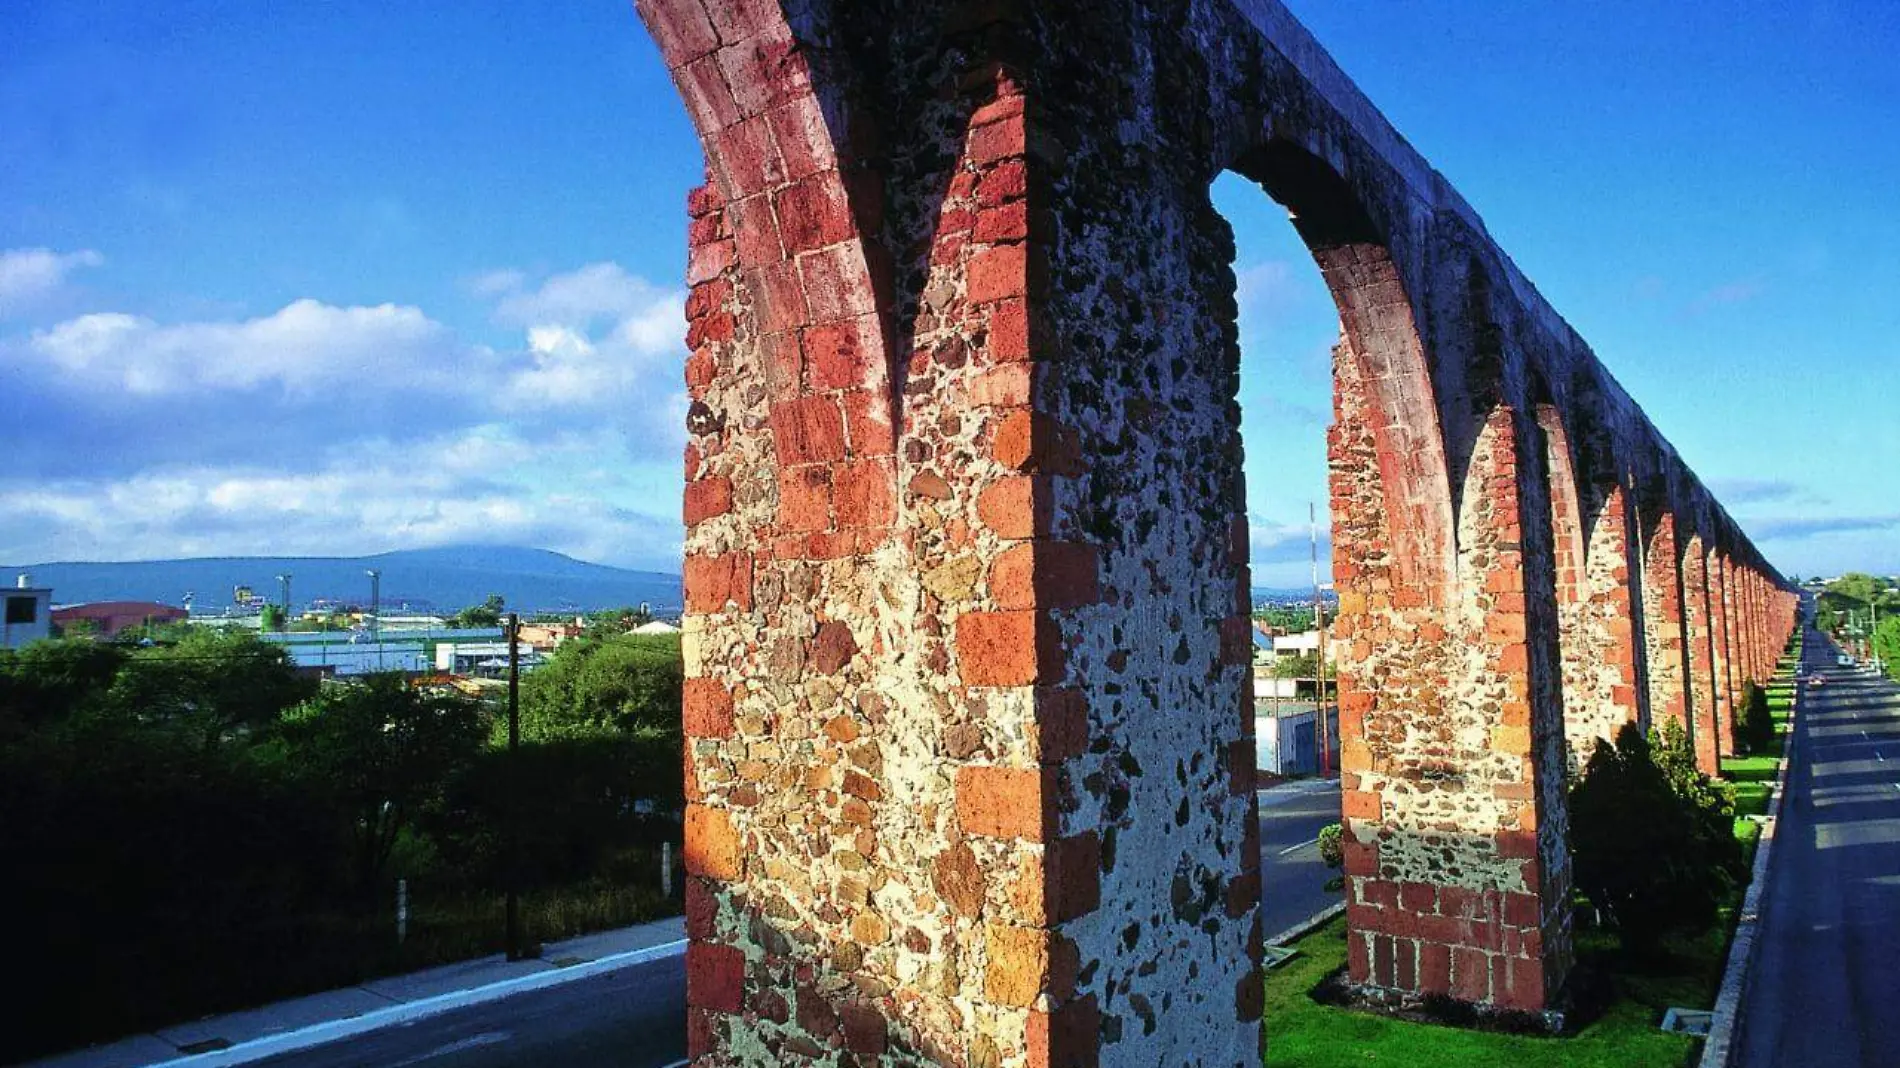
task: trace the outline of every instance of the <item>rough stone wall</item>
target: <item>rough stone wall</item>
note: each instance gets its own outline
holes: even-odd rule
[[[1715,655],[1716,627],[1712,604],[1708,554],[1700,534],[1691,537],[1684,546],[1682,562],[1686,629],[1688,643],[1685,661],[1689,700],[1689,726],[1699,768],[1712,776],[1720,769],[1716,739],[1719,728],[1718,713],[1720,697]]]
[[[1582,510],[1586,494],[1578,485],[1567,433],[1553,407],[1539,406],[1538,421],[1548,442],[1557,601],[1562,662],[1562,695],[1569,770],[1574,774],[1586,763],[1600,740],[1612,739],[1625,722],[1645,723],[1639,702],[1640,624],[1633,610],[1626,500],[1621,486],[1592,486],[1594,521],[1586,524]]]
[[[1645,552],[1642,593],[1647,649],[1649,708],[1656,724],[1671,720],[1688,731],[1690,699],[1687,665],[1687,642],[1681,550],[1676,538],[1675,517],[1667,512],[1658,515]]]
[[[1767,602],[1763,597],[1760,573],[1752,568],[1742,573],[1748,605],[1748,676],[1760,687],[1775,674],[1775,663],[1769,659],[1769,621],[1767,617]]]
[[[1540,502],[1525,499],[1526,436],[1512,408],[1499,406],[1488,419],[1471,456],[1459,524],[1460,584],[1441,618],[1444,636],[1426,648],[1437,653],[1428,676],[1417,660],[1404,664],[1412,691],[1393,693],[1370,619],[1353,620],[1350,692],[1360,707],[1341,758],[1347,782],[1350,966],[1354,979],[1372,987],[1538,1011],[1550,1005],[1568,971],[1568,868],[1563,835],[1563,721],[1555,685],[1558,674],[1554,606],[1527,598],[1527,554],[1550,546],[1523,517]],[[1351,479],[1350,453],[1334,448],[1335,509],[1366,514],[1364,483]],[[1342,398],[1340,428],[1353,412]]]
[[[1564,774],[1568,741],[1642,709],[1641,666],[1670,648],[1635,637],[1627,507],[1556,486],[1545,431],[1577,424],[1614,467],[1662,471],[1685,514],[1716,514],[1636,407],[1492,243],[1469,207],[1408,147],[1284,10],[1268,0],[1116,0],[1094,5],[906,0],[638,0],[702,138],[709,181],[690,198],[685,686],[689,1051],[697,1064],[1053,1066],[1257,1064],[1261,1009],[1258,834],[1248,700],[1247,580],[1231,233],[1207,199],[1215,175],[1237,169],[1287,206],[1341,312],[1331,457],[1353,980],[1401,1000],[1429,993],[1532,1012],[1559,1004],[1570,961]],[[1702,542],[1696,542],[1699,651],[1712,650]],[[1566,687],[1594,717],[1565,724]]]
[[[1711,642],[1715,691],[1715,713],[1711,723],[1714,746],[1718,757],[1732,755],[1733,717],[1738,692],[1734,667],[1734,633],[1730,592],[1730,572],[1727,557],[1718,547],[1710,546],[1706,575],[1709,585]]]

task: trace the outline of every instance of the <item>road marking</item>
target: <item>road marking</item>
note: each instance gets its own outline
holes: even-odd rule
[[[373,1011],[354,1017],[315,1024],[298,1030],[263,1037],[216,1051],[162,1061],[147,1068],[219,1068],[247,1064],[280,1054],[308,1049],[393,1026],[409,1023],[465,1007],[500,1000],[521,993],[539,990],[609,973],[628,966],[685,954],[686,938],[648,948],[611,955],[587,962],[548,970]]]
[[[1285,856],[1289,854],[1313,845],[1317,844],[1320,838],[1316,837],[1306,841],[1279,851],[1277,856]]]
[[[426,1053],[411,1057],[394,1063],[390,1068],[406,1068],[442,1056],[484,1046],[507,1042],[512,1036],[510,1032],[500,1031],[498,1032],[486,1032],[440,1046]]]

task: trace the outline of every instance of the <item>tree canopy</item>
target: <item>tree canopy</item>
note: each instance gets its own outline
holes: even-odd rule
[[[499,594],[491,594],[479,605],[469,606],[452,616],[449,621],[450,626],[457,628],[491,628],[500,626],[505,609],[505,599]]]
[[[605,637],[587,637],[563,643],[549,661],[525,677],[522,684],[521,715],[523,738],[534,740],[635,733],[676,733],[680,730],[683,670],[678,636],[617,634]]]

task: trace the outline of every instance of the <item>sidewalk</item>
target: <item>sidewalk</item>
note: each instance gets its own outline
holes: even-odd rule
[[[199,1020],[32,1062],[25,1068],[145,1068],[323,1025],[338,1024],[402,1006],[415,1007],[416,1013],[389,1013],[389,1025],[425,1013],[431,1004],[465,1004],[506,996],[521,987],[544,987],[566,981],[548,973],[567,972],[578,978],[599,972],[582,966],[646,950],[661,950],[684,939],[684,918],[673,917],[641,925],[593,934],[546,946],[540,958],[511,962],[498,955],[375,980],[354,986]],[[243,1058],[218,1058],[220,1063],[239,1063]],[[546,974],[546,981],[531,981]]]
[[[1340,779],[1336,773],[1328,777],[1306,777],[1280,781],[1256,791],[1257,800],[1259,807],[1268,807],[1293,801],[1313,794],[1334,791],[1340,788]]]

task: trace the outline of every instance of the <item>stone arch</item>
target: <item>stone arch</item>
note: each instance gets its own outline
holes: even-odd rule
[[[1288,209],[1291,222],[1313,256],[1340,316],[1341,336],[1335,351],[1333,450],[1352,452],[1362,461],[1349,466],[1363,470],[1366,453],[1376,458],[1376,487],[1334,487],[1335,503],[1358,504],[1335,518],[1335,578],[1352,580],[1367,568],[1388,572],[1393,585],[1423,596],[1427,604],[1441,606],[1450,572],[1453,543],[1452,498],[1435,389],[1414,308],[1385,234],[1351,186],[1329,162],[1285,138],[1275,138],[1241,153],[1231,166]],[[1354,547],[1355,559],[1338,559],[1341,543]]]
[[[708,1063],[766,1064],[803,1056],[895,1065],[1257,1064],[1262,994],[1259,847],[1249,695],[1248,580],[1239,448],[1231,240],[1211,215],[1209,176],[1231,166],[1289,206],[1342,317],[1329,456],[1334,501],[1351,978],[1372,995],[1403,1002],[1430,995],[1535,1013],[1559,1004],[1571,957],[1549,474],[1526,374],[1594,360],[1485,234],[1476,214],[1412,151],[1278,4],[1122,0],[1090,5],[996,5],[953,0],[639,0],[703,138],[710,181],[691,200],[686,680],[689,1054]],[[1667,451],[1633,407],[1616,415],[1649,452]]]
[[[1568,964],[1568,912],[1556,903],[1567,880],[1556,618],[1544,605],[1551,593],[1550,532],[1531,518],[1549,507],[1537,424],[1510,389],[1523,389],[1528,367],[1497,317],[1489,274],[1480,256],[1419,249],[1400,209],[1366,197],[1366,178],[1293,141],[1290,133],[1241,152],[1232,166],[1283,204],[1322,271],[1342,320],[1335,355],[1335,419],[1329,431],[1335,578],[1341,602],[1333,647],[1338,649],[1352,980],[1380,996],[1453,994],[1540,1008],[1559,993]],[[1459,325],[1437,351],[1423,331],[1406,281],[1420,271],[1459,294]],[[1538,947],[1530,953],[1479,951],[1456,970],[1443,963],[1466,950],[1441,936],[1458,923],[1511,934],[1511,944]],[[1432,887],[1421,908],[1436,924],[1396,908],[1401,886]]]
[[[1637,497],[1637,533],[1642,550],[1641,581],[1644,622],[1647,701],[1653,723],[1673,722],[1686,732],[1690,727],[1687,653],[1689,649],[1683,567],[1683,551],[1676,514],[1662,479],[1658,475],[1642,482]]]
[[[1584,766],[1599,740],[1610,740],[1625,723],[1646,724],[1644,631],[1635,607],[1640,598],[1631,587],[1637,568],[1632,559],[1627,498],[1604,449],[1592,445],[1602,430],[1587,396],[1573,391],[1569,413],[1551,401],[1536,404],[1536,421],[1543,432],[1548,454],[1566,742],[1572,773]],[[1542,376],[1532,375],[1533,397],[1541,394]]]

